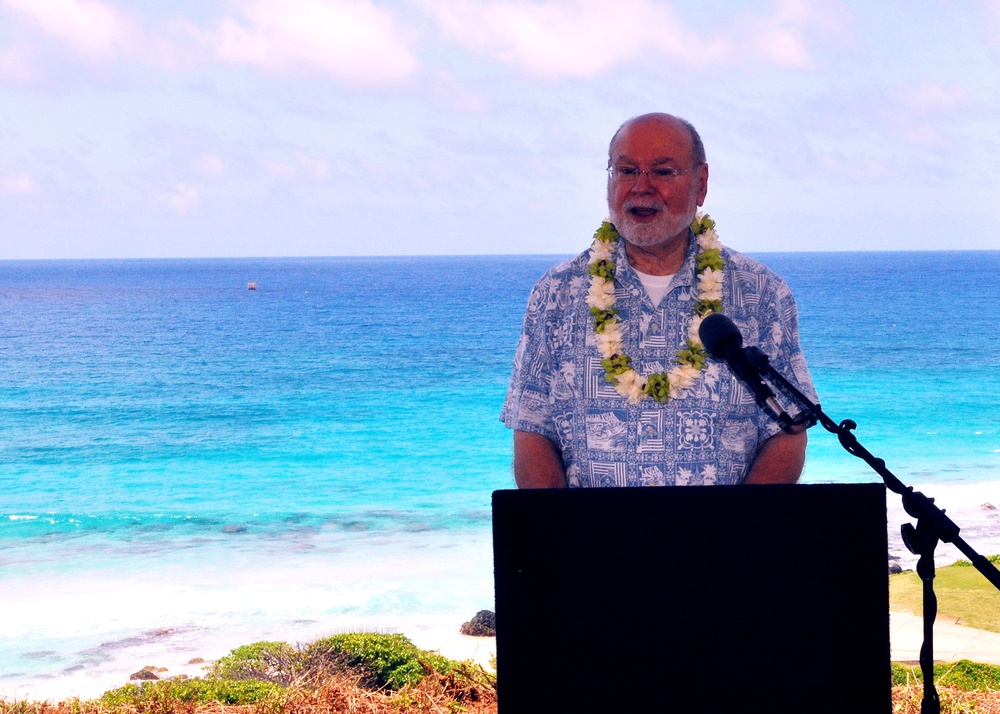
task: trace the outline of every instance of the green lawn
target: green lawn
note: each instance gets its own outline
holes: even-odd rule
[[[958,624],[1000,633],[1000,592],[976,569],[966,563],[937,568],[934,583],[934,590],[938,599],[938,614],[943,617],[957,618]],[[922,613],[922,582],[914,571],[890,575],[890,610],[918,614]],[[995,555],[990,560],[1000,560]]]

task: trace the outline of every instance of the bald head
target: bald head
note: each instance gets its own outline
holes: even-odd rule
[[[706,164],[706,156],[704,146],[700,136],[692,124],[684,119],[665,113],[648,113],[628,119],[620,126],[613,136],[609,145],[609,155],[608,166],[610,166],[616,143],[635,126],[647,126],[652,127],[661,126],[666,130],[673,130],[682,129],[690,136],[690,144],[691,156],[694,164]]]

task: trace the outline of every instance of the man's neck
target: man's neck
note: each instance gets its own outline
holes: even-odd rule
[[[625,240],[625,251],[630,264],[635,270],[654,276],[670,275],[676,273],[684,263],[689,245],[689,233],[685,232],[661,244],[650,246],[636,246]]]

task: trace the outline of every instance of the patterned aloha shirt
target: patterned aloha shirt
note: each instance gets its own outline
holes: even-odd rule
[[[637,405],[630,404],[605,378],[586,299],[590,278],[587,273],[589,250],[549,270],[536,284],[530,295],[501,419],[509,428],[546,435],[561,451],[570,487],[742,484],[763,442],[781,429],[755,402],[752,394],[722,362],[711,360],[694,385],[662,405],[649,397]],[[722,249],[726,272],[723,290],[724,312],[739,327],[746,345],[756,346],[769,356],[772,366],[814,402],[818,401],[798,341],[797,311],[786,282],[757,261],[729,249]],[[624,241],[618,241],[616,261],[616,306],[621,320],[625,350],[640,375],[669,370],[688,333],[697,296],[695,272],[696,241],[692,237],[686,259],[660,304],[655,307],[625,256]],[[779,400],[793,416],[798,410],[779,393]]]

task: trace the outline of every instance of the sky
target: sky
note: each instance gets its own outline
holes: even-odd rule
[[[716,218],[722,242],[742,251],[1000,249],[1000,0],[726,0],[172,0],[0,0],[0,259],[579,253],[606,214],[606,144],[622,120],[647,111],[665,111],[690,119],[703,135],[711,171],[706,210]]]

